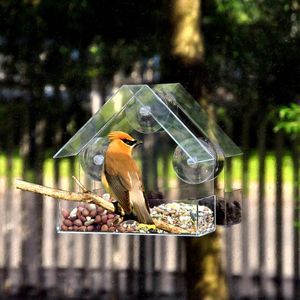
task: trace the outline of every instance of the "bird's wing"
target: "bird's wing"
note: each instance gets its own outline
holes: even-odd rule
[[[132,210],[132,205],[129,199],[129,192],[131,189],[131,180],[128,172],[124,171],[129,168],[128,167],[123,160],[119,157],[117,162],[110,159],[106,159],[104,172],[105,176],[110,188],[116,197],[118,201],[126,213],[130,213]]]
[[[142,182],[143,178],[142,180],[142,174],[139,168],[137,167],[136,166],[136,171],[141,184],[140,185],[140,189],[141,189],[143,193],[144,199],[148,212],[150,212],[150,208],[147,195],[146,195],[144,186]]]
[[[142,182],[143,180],[142,178],[142,174],[139,168],[137,166],[136,170],[137,169],[136,171],[139,179],[140,181],[140,186],[139,188],[141,189],[143,193],[144,199],[148,212],[150,212],[150,209],[147,195],[146,194],[144,186]]]
[[[106,179],[113,193],[116,197],[118,201],[126,213],[130,213],[132,209],[131,204],[129,198],[129,194],[128,189],[124,184],[124,182],[120,176],[116,175],[110,175],[109,173],[105,172]]]
[[[153,221],[150,215],[150,211],[149,207],[148,202],[145,196],[141,180],[141,175],[138,169],[137,165],[135,165],[132,170],[129,174],[131,181],[132,188],[129,192],[129,197],[131,202],[132,202],[134,213],[135,213],[137,217],[139,222],[147,224],[153,224]]]

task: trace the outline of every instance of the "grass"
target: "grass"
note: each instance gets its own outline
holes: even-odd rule
[[[266,154],[265,165],[265,183],[274,183],[276,179],[276,159],[274,153],[270,152]],[[259,158],[257,153],[253,152],[249,157],[249,164],[248,169],[249,167],[248,177],[250,182],[258,182],[259,178]],[[285,154],[283,158],[283,166],[282,171],[283,181],[288,183],[292,183],[293,179],[293,174],[292,159],[289,154]],[[242,181],[243,167],[242,160],[242,156],[233,158],[232,163],[232,178],[236,181]],[[168,164],[168,170],[172,172],[170,177],[176,176],[172,168],[172,161],[170,160]],[[160,161],[158,169],[160,176],[163,172],[162,163]],[[224,172],[219,175],[224,177]]]
[[[265,183],[274,183],[276,180],[276,158],[274,153],[270,152],[266,154],[265,165]],[[258,182],[259,178],[259,159],[258,154],[254,152],[249,156],[248,169],[249,167],[248,177],[250,182]],[[288,153],[283,156],[282,171],[283,181],[287,183],[292,183],[293,179],[293,173],[292,158]],[[233,175],[232,175],[235,180],[240,181],[242,180],[243,168],[242,161],[242,157],[233,158],[232,165]]]
[[[270,152],[266,154],[265,167],[266,169],[265,176],[266,183],[274,183],[276,176],[276,159],[274,153]],[[249,169],[248,176],[250,182],[258,182],[259,162],[259,158],[256,152],[252,152],[249,157]],[[282,168],[284,182],[291,183],[293,179],[293,175],[292,158],[288,153],[283,156],[283,170]],[[243,170],[242,161],[242,157],[235,157],[232,162],[233,178],[238,181],[241,181],[242,177]],[[14,155],[13,159],[12,176],[19,179],[22,175],[23,162],[19,155]],[[70,174],[70,159],[61,159],[59,163],[60,173],[61,177],[68,177]],[[47,158],[44,163],[44,172],[46,177],[54,175],[54,160],[51,158]],[[0,156],[0,177],[6,176],[7,172],[7,158],[3,152]],[[158,169],[158,174],[161,175],[167,171],[163,169],[163,165],[161,160],[159,160]],[[172,163],[171,159],[168,163],[168,168],[167,172],[171,172],[170,177],[176,176],[172,170]],[[75,161],[75,174],[78,174],[78,165]]]
[[[22,175],[23,166],[23,162],[20,156],[14,155],[13,158],[12,176],[16,178],[21,177]],[[61,159],[59,165],[59,169],[61,176],[66,177],[68,177],[70,173],[70,168],[71,164],[69,159]],[[46,159],[43,166],[45,175],[46,177],[50,176],[54,176],[54,160],[51,158],[47,158],[49,159]],[[4,154],[0,154],[0,177],[6,176],[7,172],[7,158]],[[75,171],[76,172],[78,171],[76,167]],[[75,167],[78,164],[76,163],[75,163]]]

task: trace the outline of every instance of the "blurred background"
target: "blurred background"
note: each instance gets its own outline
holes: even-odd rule
[[[21,0],[17,1],[1,1],[0,8],[0,289],[1,299],[159,299],[300,299],[299,216],[300,51],[300,4],[298,0],[261,1],[220,0],[80,1]],[[70,190],[75,189],[71,178],[76,168],[75,159],[52,160],[52,156],[123,83],[151,83],[180,82],[243,150],[244,156],[233,161],[232,170],[243,186],[244,191],[242,223],[225,229],[219,228],[217,232],[206,237],[197,238],[79,235],[57,235],[55,228],[57,203],[49,198],[21,192],[14,188],[14,178],[21,178],[33,182]]]

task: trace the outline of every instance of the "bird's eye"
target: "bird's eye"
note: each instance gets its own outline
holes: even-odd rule
[[[136,141],[134,140],[122,139],[122,141],[126,144],[130,146],[132,146],[136,144]]]

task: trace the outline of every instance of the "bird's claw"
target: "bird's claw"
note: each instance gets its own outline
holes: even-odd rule
[[[153,224],[149,224],[139,223],[138,225],[138,229],[145,229],[145,227],[148,231],[152,230],[156,230],[157,229],[155,225]]]
[[[114,213],[118,215],[121,215],[121,210],[120,212],[119,204],[117,200],[113,200],[112,203],[114,206]]]

